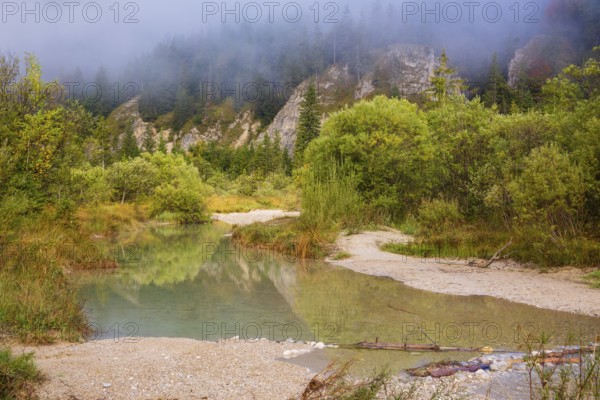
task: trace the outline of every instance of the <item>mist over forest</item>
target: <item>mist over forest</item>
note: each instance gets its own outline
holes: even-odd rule
[[[540,0],[533,2],[498,3],[492,2],[391,2],[383,0],[319,2],[202,2],[178,0],[167,3],[155,1],[119,3],[79,3],[69,7],[55,3],[3,3],[0,50],[22,56],[26,51],[40,58],[46,80],[87,82],[105,78],[121,83],[134,82],[145,88],[158,78],[165,85],[187,85],[186,81],[246,82],[256,80],[297,82],[335,62],[347,64],[354,73],[361,73],[370,51],[396,43],[431,45],[437,52],[445,48],[459,74],[475,84],[483,80],[495,52],[502,67],[506,69],[516,49],[523,46],[536,34],[548,34],[567,39],[573,53],[579,60],[585,51],[598,44],[600,12],[598,3],[592,0]]]

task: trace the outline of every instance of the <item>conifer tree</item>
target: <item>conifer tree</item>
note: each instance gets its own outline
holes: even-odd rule
[[[303,161],[303,155],[304,151],[310,142],[316,138],[319,134],[321,126],[320,121],[320,113],[318,101],[315,84],[311,83],[308,87],[303,101],[301,105],[301,110],[298,123],[297,134],[297,138],[294,151],[295,165],[298,166],[302,165]]]
[[[434,76],[431,78],[432,88],[435,100],[440,101],[444,101],[449,95],[459,93],[463,87],[463,82],[461,79],[453,77],[456,72],[455,70],[449,67],[449,59],[446,53],[445,49],[443,49],[438,59],[439,66],[434,71]]]
[[[120,155],[122,159],[129,159],[134,158],[140,155],[140,152],[132,127],[129,127],[123,136],[121,148]]]
[[[146,130],[143,143],[143,147],[146,152],[153,153],[156,145],[155,140],[153,136],[153,132],[149,125],[146,129]]]
[[[498,106],[500,112],[505,114],[510,112],[511,104],[511,96],[510,89],[503,75],[497,60],[497,55],[494,54],[489,71],[487,83],[483,97],[483,100],[486,106],[490,107],[494,105]]]

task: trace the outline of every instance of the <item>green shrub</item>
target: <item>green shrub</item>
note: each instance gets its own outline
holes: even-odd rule
[[[235,188],[237,194],[243,196],[249,197],[254,195],[258,189],[259,182],[258,178],[254,175],[240,175],[235,181]]]
[[[361,225],[364,217],[364,203],[356,188],[356,179],[354,174],[341,165],[332,162],[326,166],[321,166],[325,171],[316,171],[310,168],[302,178],[302,210],[301,219],[304,224],[320,229],[335,229],[339,226],[345,228],[355,228]]]
[[[452,200],[438,199],[424,201],[419,208],[417,218],[419,225],[419,233],[422,235],[434,235],[442,233],[453,227],[454,227],[462,221],[462,217],[459,211],[458,203]]]
[[[540,231],[540,235],[551,235],[557,239],[564,239],[578,236],[580,230],[578,217],[578,213],[583,209],[585,188],[581,169],[572,162],[568,154],[561,152],[557,145],[551,144],[534,149],[531,154],[525,161],[525,168],[521,174],[509,187],[510,192],[513,199],[517,222],[521,225],[535,225]]]
[[[599,270],[586,275],[585,279],[594,287],[596,288],[600,288],[600,270]]]
[[[13,356],[10,349],[0,349],[0,398],[8,400],[15,399],[29,399],[34,397],[34,385],[42,380],[42,376],[33,363],[33,353],[24,354],[19,356]]]
[[[171,183],[163,183],[155,189],[153,197],[154,205],[154,214],[156,215],[167,212],[176,214],[179,222],[186,223],[196,223],[205,222],[209,219],[205,212],[205,207],[203,195],[201,191],[197,189],[196,190],[188,183],[175,182],[175,184]]]

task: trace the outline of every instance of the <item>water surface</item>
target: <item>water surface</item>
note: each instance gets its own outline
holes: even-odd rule
[[[99,337],[122,342],[141,340],[145,337],[181,337],[215,341],[237,336],[243,339],[265,338],[280,341],[289,339],[349,344],[364,340],[423,344],[434,342],[442,346],[480,347],[487,346],[504,350],[524,349],[524,343],[544,332],[554,344],[565,344],[570,334],[590,342],[600,331],[600,319],[541,309],[484,296],[451,296],[413,289],[391,279],[370,276],[318,262],[300,262],[268,252],[257,252],[235,246],[227,235],[230,229],[225,223],[204,226],[151,228],[118,240],[130,253],[125,264],[115,273],[82,276],[80,293],[85,301],[85,309]],[[445,358],[462,359],[472,357],[475,353],[414,353],[331,349],[326,352],[329,358],[359,358],[358,366],[366,371],[387,366],[394,370]]]

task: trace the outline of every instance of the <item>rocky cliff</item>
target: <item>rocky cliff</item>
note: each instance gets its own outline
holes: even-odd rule
[[[237,113],[221,113],[204,124],[189,126],[179,131],[174,131],[170,129],[161,129],[157,123],[143,121],[138,108],[139,97],[135,97],[115,110],[109,117],[109,124],[122,135],[131,127],[139,147],[143,150],[143,141],[149,129],[157,144],[161,137],[166,143],[167,148],[170,152],[176,143],[183,149],[187,150],[198,142],[220,141],[229,143],[235,146],[240,146],[257,137],[261,127],[261,123],[255,119],[251,111],[244,111]]]
[[[305,92],[311,82],[316,84],[317,94],[323,113],[323,121],[333,112],[362,99],[379,94],[395,95],[405,97],[420,93],[429,88],[436,62],[434,50],[426,46],[416,45],[393,45],[385,49],[373,52],[368,61],[366,73],[360,77],[352,74],[346,66],[332,65],[321,74],[306,80],[296,87],[288,101],[275,117],[271,124],[265,130],[254,117],[251,111],[236,112],[230,104],[225,103],[210,111],[210,116],[201,118],[202,124],[193,124],[191,120],[181,131],[160,128],[160,123],[146,122],[142,120],[138,107],[139,98],[135,98],[117,108],[108,119],[112,127],[122,134],[131,126],[140,148],[148,130],[152,133],[157,144],[161,136],[166,142],[169,150],[176,144],[186,150],[199,141],[215,141],[240,146],[268,135],[272,138],[279,134],[284,147],[292,154],[296,136],[296,129]]]
[[[430,80],[436,65],[434,50],[430,47],[419,45],[394,45],[389,47],[376,60],[370,71],[359,80],[346,69],[338,65],[331,66],[322,75],[307,80],[298,86],[289,100],[276,116],[274,120],[266,130],[265,134],[274,137],[278,132],[286,149],[292,153],[296,137],[296,129],[300,113],[301,103],[308,85],[311,81],[316,83],[318,98],[324,112],[323,121],[332,112],[356,101],[379,94],[395,94],[404,97],[420,93],[430,88]]]
[[[577,53],[568,39],[560,36],[536,35],[523,47],[516,50],[515,54],[509,65],[509,77],[508,82],[511,87],[516,88],[520,79],[525,79],[531,83],[536,83],[540,86],[547,79],[555,75],[568,65],[576,61]]]

